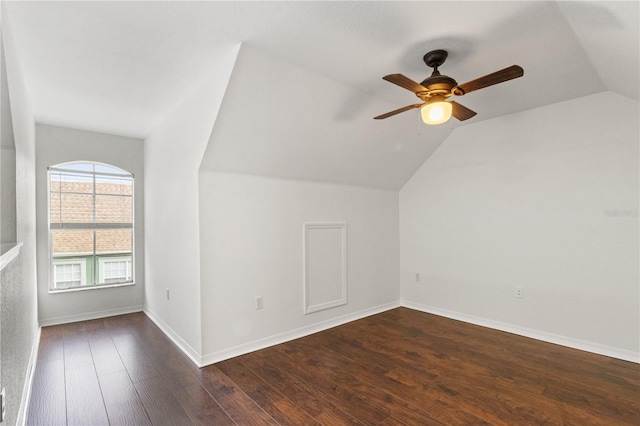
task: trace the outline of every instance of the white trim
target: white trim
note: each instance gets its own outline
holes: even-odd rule
[[[424,305],[402,300],[402,306],[424,312],[489,328],[498,330],[546,342],[593,353],[636,363],[640,363],[640,353],[587,341],[518,326],[474,316],[426,305]]]
[[[36,331],[33,339],[31,352],[27,368],[23,389],[16,425],[24,425],[26,422],[26,417],[31,395],[32,386],[36,367],[39,345],[41,334],[41,327],[38,327]]]
[[[90,320],[104,318],[108,317],[133,313],[143,311],[143,306],[139,305],[129,307],[112,309],[108,310],[63,316],[40,320],[40,325],[41,327]]]
[[[201,356],[201,366],[205,366],[228,359],[296,339],[303,337],[338,326],[373,315],[386,311],[400,307],[401,305],[399,301],[395,301],[338,317],[274,335],[229,348]]]
[[[124,173],[102,172],[98,172],[99,174],[104,176],[123,177],[133,177],[133,174],[126,171],[120,168],[109,164],[92,161],[76,161],[72,162],[65,163],[62,165],[77,164],[89,164],[93,165],[97,164],[121,170]],[[46,168],[51,171],[62,173],[70,173],[90,175],[96,175],[95,168],[94,166],[94,171],[89,171],[66,168],[62,167],[50,166]]]
[[[143,311],[161,330],[168,337],[186,354],[196,366],[201,367],[203,366],[199,352],[193,348],[183,339],[178,334],[147,306],[145,306]]]
[[[307,314],[347,304],[347,223],[343,222],[335,223],[330,222],[326,223],[303,223],[303,273],[304,313]],[[323,229],[341,230],[341,285],[340,298],[328,301],[314,305],[310,305],[309,296],[309,230],[321,230]]]
[[[12,247],[0,256],[0,271],[4,269],[7,266],[19,255],[21,247],[22,247],[23,243],[19,242]]]
[[[72,293],[75,291],[96,290],[100,290],[102,288],[128,287],[129,287],[137,284],[133,282],[131,283],[109,284],[105,284],[85,285],[78,287],[74,287],[64,288],[56,290],[49,290],[49,294],[59,294]]]
[[[137,284],[134,282],[128,282],[126,283],[104,284],[86,285],[77,287],[73,287],[62,289],[49,290],[48,293],[53,295],[54,294],[62,294],[75,292],[80,291],[92,290],[114,288],[120,287],[133,286]]]

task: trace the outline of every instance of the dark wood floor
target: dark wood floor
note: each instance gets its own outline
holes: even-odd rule
[[[304,338],[199,369],[142,313],[43,328],[28,417],[28,425],[162,424],[251,425],[374,425],[507,424],[640,425],[640,365],[574,350],[406,309],[399,308]]]

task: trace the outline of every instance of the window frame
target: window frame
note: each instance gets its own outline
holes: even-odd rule
[[[135,183],[135,175],[115,165],[94,161],[71,161],[47,167],[47,219],[49,276],[48,283],[48,293],[60,293],[128,286],[132,286],[136,284],[135,215],[136,210]],[[55,287],[55,274],[53,244],[53,231],[62,229],[71,230],[92,230],[94,239],[93,251],[85,261],[93,261],[92,272],[94,283],[88,283],[88,277],[86,277],[86,266],[82,271],[84,284],[80,286],[61,289]],[[52,207],[51,176],[52,172],[64,172],[84,174],[93,178],[93,186],[91,194],[94,198],[93,210],[92,212],[94,219],[92,223],[82,223],[52,224]],[[95,201],[97,195],[105,195],[97,192],[96,185],[96,179],[102,176],[121,177],[130,179],[131,185],[131,225],[124,226],[112,223],[101,223],[95,221],[96,206]],[[111,230],[115,229],[131,230],[131,247],[130,256],[123,256],[123,252],[113,252],[121,260],[131,260],[131,281],[111,283],[100,283],[100,273],[98,269],[101,265],[100,261],[105,255],[96,252],[96,232],[102,230]],[[76,170],[68,167],[74,165],[87,165],[92,166],[92,171]],[[118,170],[119,174],[95,170],[102,167]]]

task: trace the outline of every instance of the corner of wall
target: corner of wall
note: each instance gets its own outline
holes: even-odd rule
[[[480,122],[458,129],[400,190],[401,297],[405,306],[413,306],[446,316],[465,318],[476,323],[627,360],[638,360],[640,305],[638,282],[638,103],[609,91],[595,94]],[[601,102],[613,106],[601,116],[592,106]],[[525,299],[515,297],[515,287],[524,287]],[[420,273],[422,282],[415,282],[415,273]]]
[[[200,258],[199,195],[198,172],[210,138],[240,46],[240,42],[230,42],[227,56],[220,60],[208,78],[202,81],[153,131],[144,141],[145,197],[145,311],[175,340],[187,349],[187,353],[198,363],[202,339]],[[177,263],[181,268],[172,267]]]
[[[204,365],[200,353],[187,342],[166,323],[147,306],[145,306],[143,311],[173,342],[179,348],[192,360],[196,366],[201,367]]]

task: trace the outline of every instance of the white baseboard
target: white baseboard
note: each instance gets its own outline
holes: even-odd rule
[[[203,366],[200,353],[193,348],[183,339],[178,334],[147,306],[146,305],[143,311],[173,342],[175,344],[199,367]]]
[[[204,355],[201,357],[202,366],[208,365],[228,359],[272,346],[303,337],[341,325],[353,321],[396,308],[401,306],[399,301],[395,301],[349,314],[296,329],[250,342],[230,348]]]
[[[43,319],[39,321],[41,327],[62,324],[77,322],[102,318],[113,316],[121,315],[143,311],[143,306],[132,306],[130,307],[122,308],[86,313]]]
[[[41,327],[38,327],[34,335],[32,346],[27,368],[23,389],[16,425],[20,426],[26,424],[26,417],[32,389],[33,381],[37,360],[37,356],[39,348],[39,344],[41,335]]]
[[[640,353],[587,341],[585,341],[551,333],[530,329],[509,324],[438,308],[406,301],[402,301],[402,306],[428,313],[481,326],[490,328],[563,346],[636,363],[640,363]]]

